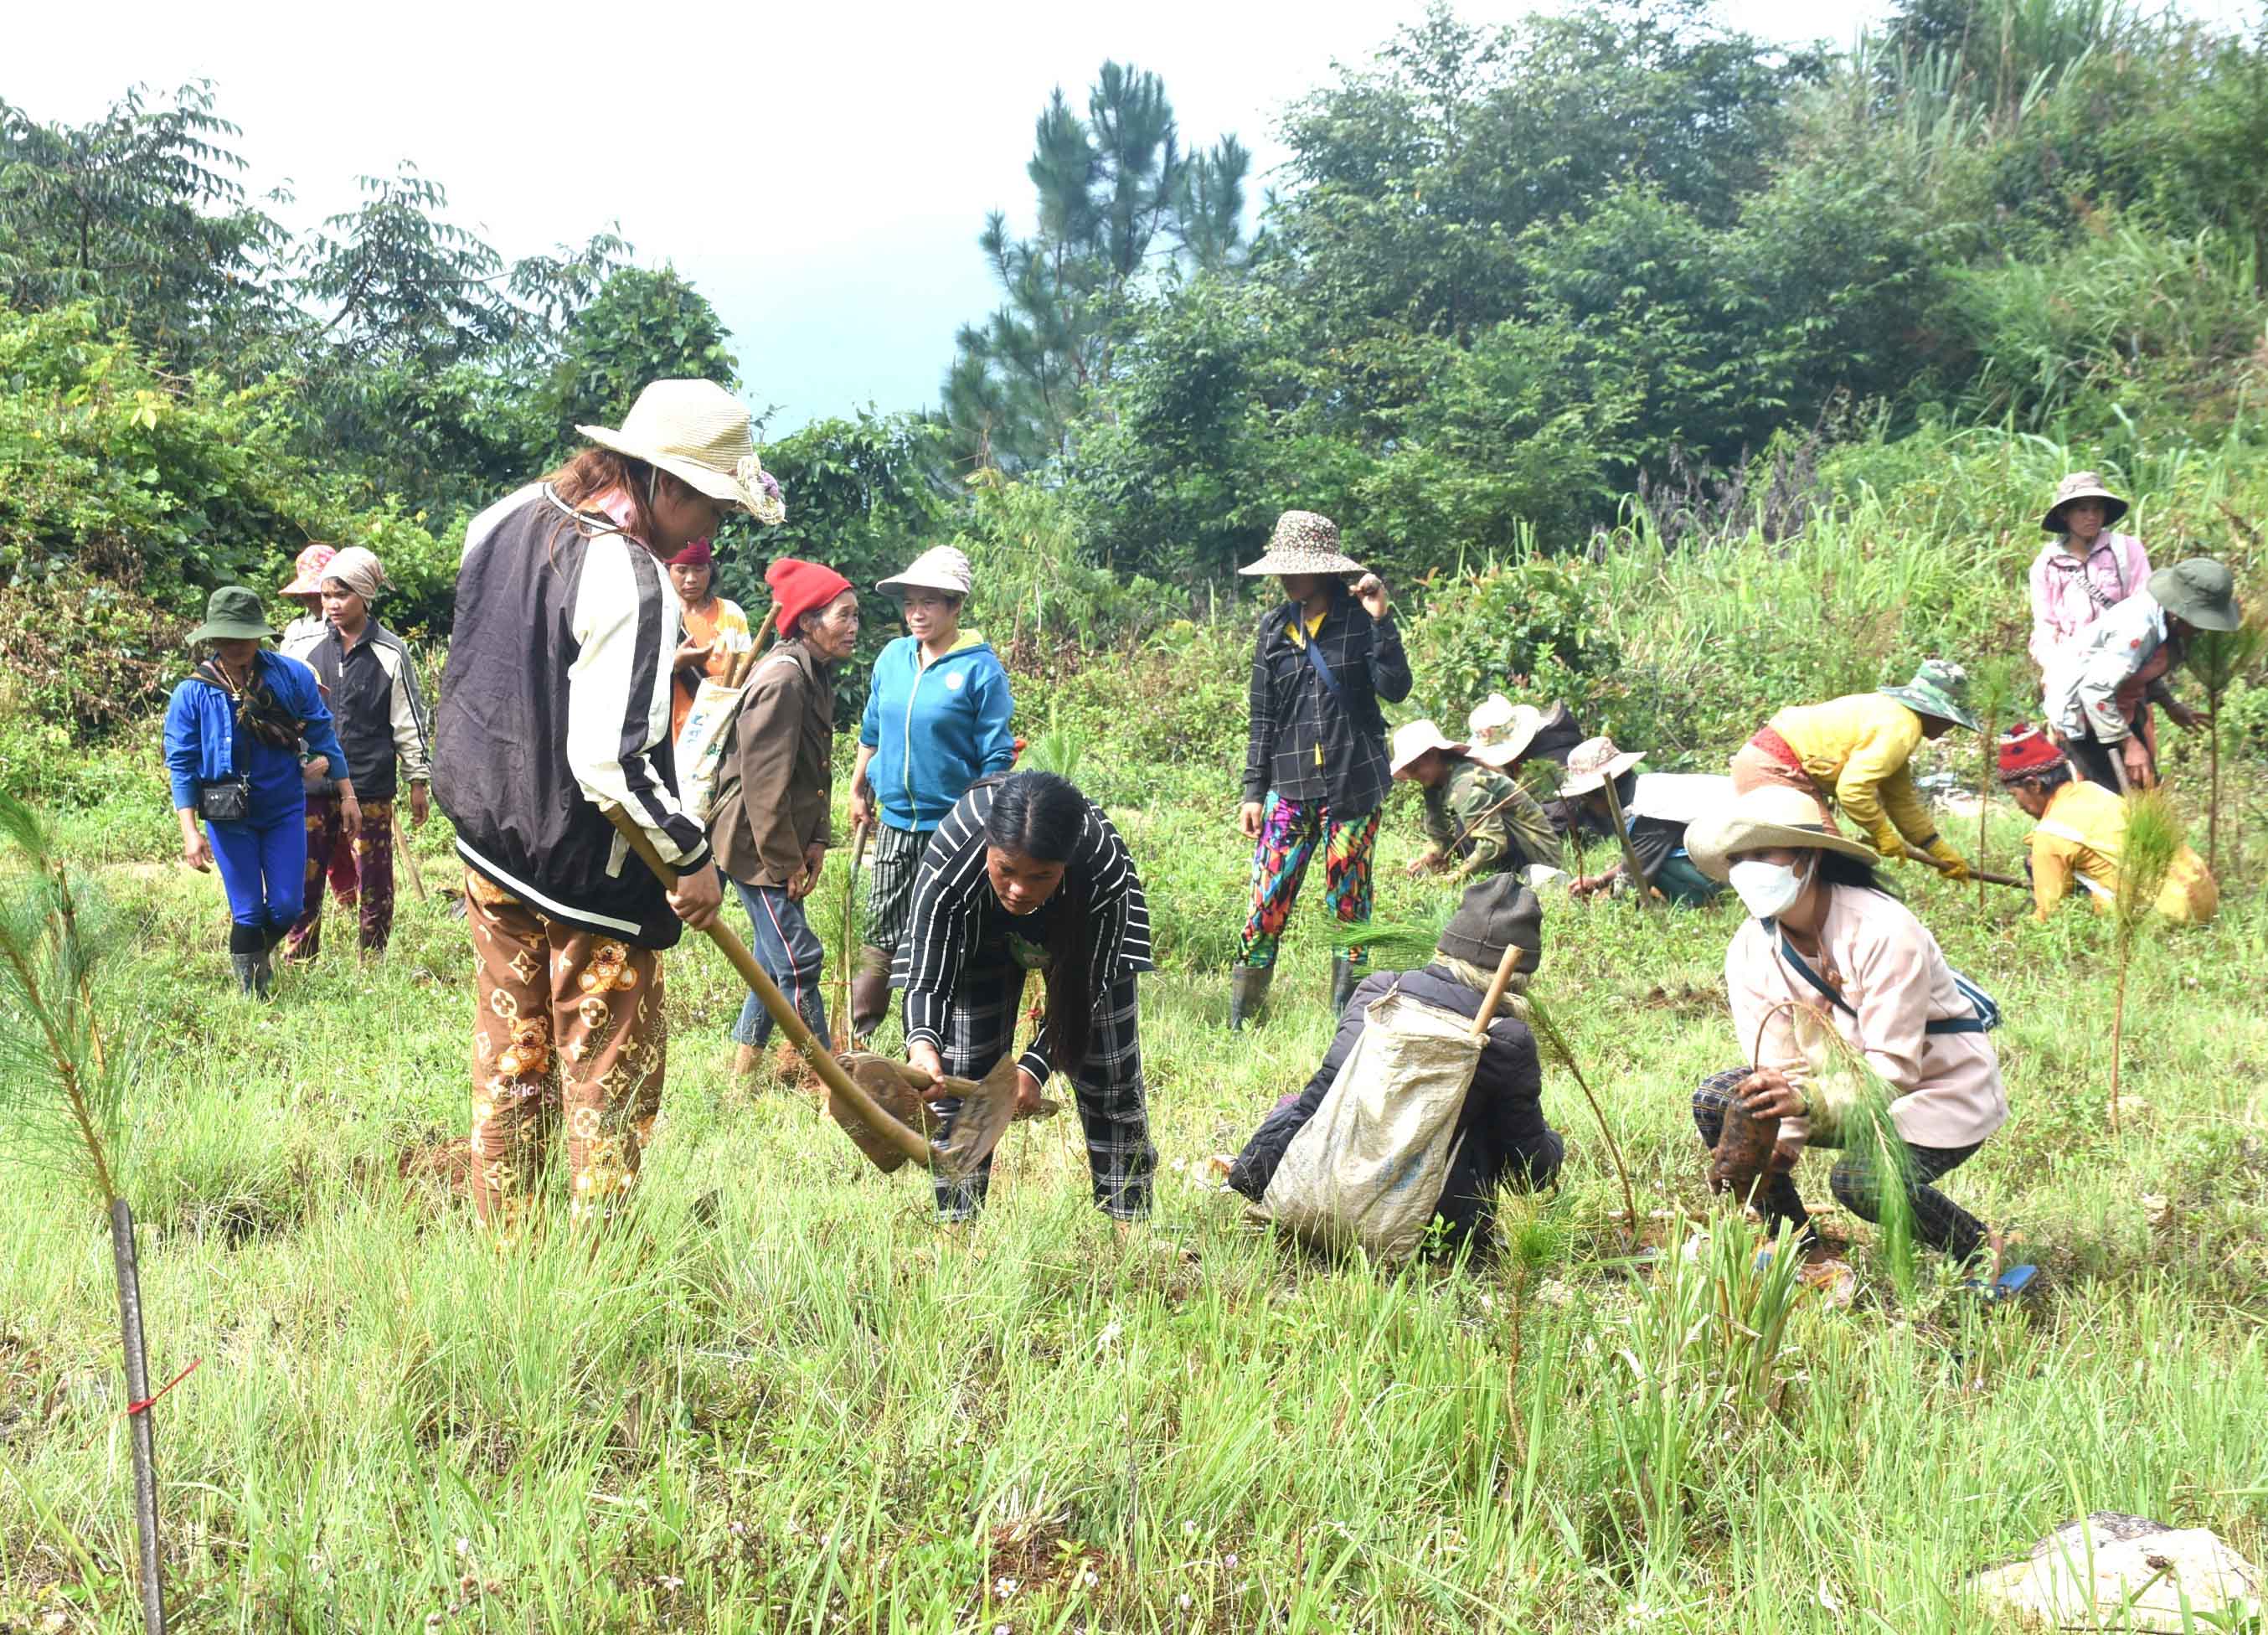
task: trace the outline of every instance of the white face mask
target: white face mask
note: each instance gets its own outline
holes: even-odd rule
[[[1759,919],[1772,919],[1784,912],[1801,896],[1809,882],[1809,869],[1800,873],[1793,866],[1755,858],[1733,863],[1728,871],[1729,884],[1751,915]]]

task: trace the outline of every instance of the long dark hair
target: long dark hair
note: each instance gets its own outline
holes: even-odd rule
[[[1094,991],[1094,909],[1091,880],[1073,861],[1087,821],[1089,804],[1079,790],[1066,779],[1051,772],[1035,771],[1008,775],[992,782],[995,799],[983,827],[986,844],[1041,862],[1070,864],[1057,895],[1061,903],[1047,945],[1048,961],[1043,976],[1050,1059],[1064,1072],[1082,1069],[1091,1040],[1093,1011],[1098,996]]]
[[[584,447],[543,479],[563,502],[581,512],[587,503],[612,490],[620,490],[628,500],[631,514],[628,532],[652,550],[659,545],[652,506],[652,490],[659,489],[674,495],[692,492],[691,487],[675,475],[618,451],[593,445]],[[715,591],[715,577],[712,566],[710,591]]]
[[[1875,864],[1843,853],[1822,849],[1818,852],[1817,878],[1828,885],[1869,890],[1896,900],[1901,895],[1885,880]]]

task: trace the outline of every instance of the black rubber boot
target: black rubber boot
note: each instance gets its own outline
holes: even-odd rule
[[[1240,964],[1233,973],[1228,1025],[1231,1031],[1241,1031],[1248,1020],[1256,1017],[1264,1004],[1273,976],[1273,966],[1259,967]]]
[[[267,998],[270,979],[268,966],[268,945],[262,928],[232,922],[229,944],[232,966],[241,992],[247,997]]]
[[[1335,955],[1333,960],[1331,987],[1331,1012],[1335,1020],[1342,1015],[1364,972],[1364,968],[1355,965],[1345,955]]]

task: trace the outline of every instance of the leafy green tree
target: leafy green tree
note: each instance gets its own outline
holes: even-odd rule
[[[654,272],[629,266],[613,272],[589,304],[572,313],[564,324],[558,356],[540,396],[546,442],[534,454],[541,460],[578,441],[574,427],[580,423],[618,424],[646,383],[658,379],[705,378],[736,391],[740,384],[728,333],[706,298],[670,267]]]

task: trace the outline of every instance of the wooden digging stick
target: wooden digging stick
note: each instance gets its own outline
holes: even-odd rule
[[[732,928],[718,919],[705,932],[820,1079],[876,1132],[915,1162],[934,1170],[938,1156],[927,1138],[881,1109],[817,1038]],[[678,874],[661,859],[647,836],[623,808],[607,805],[602,810],[630,847],[665,887],[674,886]]]
[[[1657,900],[1656,894],[1637,856],[1613,778],[1607,777],[1602,786],[1622,856],[1624,866],[1642,904],[1651,908]]]
[[[1978,870],[1972,870],[1970,878],[1980,882],[2029,891],[2032,888],[2029,881],[2016,877]],[[1937,872],[1943,873],[1943,866],[1936,858],[1917,847],[1906,843],[1903,849],[1905,858],[1926,865]]]
[[[1521,950],[1517,944],[1508,944],[1503,953],[1469,1034],[1475,1042],[1484,1041],[1516,967]]]
[[[856,889],[869,834],[869,827],[864,822],[854,824],[853,846],[845,888],[842,922],[842,953],[839,963],[837,1018],[846,1046],[853,1042],[854,1035],[850,1012],[850,972],[854,958],[850,938],[856,912]]]
[[[401,859],[417,899],[421,903],[429,900],[429,894],[410,846],[409,838],[397,814],[392,817],[392,827],[397,854]]]

